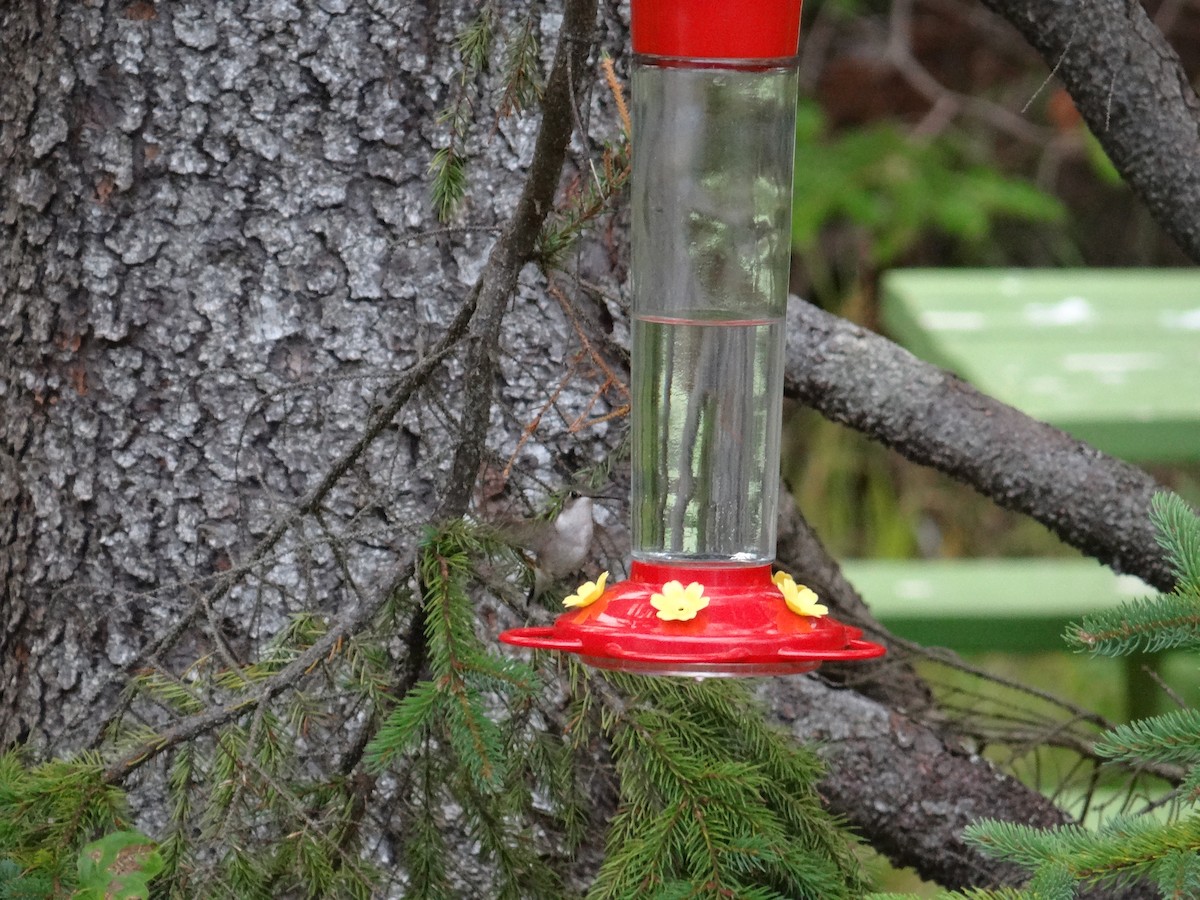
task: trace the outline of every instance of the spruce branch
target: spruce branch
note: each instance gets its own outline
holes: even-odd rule
[[[72,893],[72,888],[79,885],[77,858],[85,846],[97,838],[127,831],[132,827],[124,793],[103,781],[103,761],[97,752],[85,752],[70,760],[54,760],[31,766],[22,751],[12,750],[0,753],[0,864],[11,863],[12,867],[0,868],[0,897],[57,897]]]
[[[434,754],[422,754],[421,764],[416,767],[417,789],[414,802],[408,804],[407,831],[404,847],[409,880],[409,890],[405,895],[420,900],[450,900],[455,896],[450,885],[446,862],[451,855],[436,818],[441,805],[441,784],[434,774]]]
[[[1028,892],[1014,888],[1000,888],[998,889],[967,889],[960,892],[944,892],[934,895],[934,900],[1038,900],[1038,898],[1032,898]],[[890,893],[868,893],[863,900],[929,900],[925,895]]]
[[[450,219],[465,195],[468,183],[467,170],[467,160],[454,143],[435,150],[429,169],[432,178],[430,190],[431,201],[439,220],[444,222]]]
[[[1188,708],[1117,726],[1096,743],[1095,752],[1099,755],[1113,760],[1136,764],[1153,761],[1193,766],[1200,762],[1200,710]]]
[[[1148,815],[1134,818],[1119,819],[1092,830],[1073,825],[1045,831],[1013,823],[985,820],[970,826],[965,835],[967,840],[985,851],[1013,860],[1032,869],[1040,870],[1047,867],[1066,869],[1075,882],[1111,882],[1150,874],[1161,861],[1177,853],[1200,854],[1200,819],[1194,816],[1163,824],[1154,821]]]
[[[1168,561],[1178,580],[1176,591],[1182,595],[1190,595],[1200,607],[1200,519],[1178,495],[1173,493],[1161,493],[1154,496],[1151,506],[1151,518],[1158,532],[1158,542],[1165,552]]]
[[[1150,652],[1175,648],[1200,648],[1200,518],[1179,496],[1163,492],[1155,494],[1150,502],[1150,518],[1156,528],[1156,539],[1177,579],[1173,592],[1139,600],[1087,616],[1078,625],[1071,626],[1066,637],[1069,644],[1097,655],[1119,656],[1142,650]]]
[[[485,69],[493,48],[498,15],[494,2],[487,0],[481,6],[477,14],[463,29],[457,36],[455,42],[462,66],[459,76],[461,82],[466,82]]]
[[[1101,656],[1124,656],[1137,652],[1154,652],[1177,648],[1195,648],[1200,645],[1200,606],[1195,598],[1171,594],[1124,603],[1116,607],[1087,615],[1081,621],[1070,625],[1064,637],[1069,647]]]
[[[514,824],[529,821],[533,810],[532,785],[547,781],[535,743],[527,738],[527,715],[541,687],[535,672],[523,663],[501,656],[477,634],[475,607],[471,596],[477,560],[496,549],[484,533],[459,520],[425,537],[417,567],[422,593],[429,678],[416,684],[384,718],[363,756],[369,775],[377,776],[386,770],[411,773],[416,771],[428,789],[451,798],[462,811],[463,824],[479,842],[481,855],[495,866],[495,891],[488,896],[519,898],[562,897],[562,884],[551,868],[539,861],[543,843]],[[429,834],[418,830],[413,839],[427,842]]]
[[[672,679],[643,679],[612,674],[604,677],[626,697],[602,689],[607,710],[602,722],[609,735],[620,782],[621,799],[607,836],[606,855],[589,900],[643,896],[741,897],[746,896],[831,898],[857,896],[861,886],[845,837],[822,808],[813,788],[820,769],[815,757],[766,725],[743,686],[717,682],[695,683]]]
[[[1153,876],[1167,900],[1185,900],[1200,896],[1200,858],[1194,853],[1177,851],[1167,855],[1154,866]]]

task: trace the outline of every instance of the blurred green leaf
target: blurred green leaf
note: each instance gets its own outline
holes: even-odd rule
[[[78,864],[79,878],[79,891],[74,895],[78,898],[94,898],[106,900],[141,900],[149,897],[149,881],[162,870],[164,863],[155,843],[145,835],[135,831],[120,831],[108,835],[85,846],[80,853]]]
[[[928,233],[937,232],[971,246],[985,242],[1000,217],[1039,222],[1060,222],[1066,214],[1060,202],[1028,182],[1004,175],[992,167],[971,162],[950,138],[931,142],[916,142],[890,123],[875,123],[828,138],[820,110],[812,103],[803,103],[798,114],[792,242],[801,251],[815,248],[823,230],[835,224],[849,224],[863,230],[867,259],[876,266],[891,264]]]
[[[1120,173],[1110,159],[1097,138],[1088,130],[1085,134],[1085,147],[1088,161],[1094,173],[1101,180],[1107,184],[1114,185],[1123,184],[1123,179]]]

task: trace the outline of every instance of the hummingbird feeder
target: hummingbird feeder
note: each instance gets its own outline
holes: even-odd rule
[[[506,630],[500,639],[512,645],[577,653],[585,663],[602,668],[667,675],[748,676],[810,672],[826,660],[860,660],[882,655],[885,648],[861,639],[861,630],[833,621],[815,594],[782,572],[772,574],[778,499],[785,314],[790,257],[790,229],[801,0],[632,0],[633,63],[632,260],[632,562],[629,579],[606,587],[607,573],[569,596],[554,626]]]

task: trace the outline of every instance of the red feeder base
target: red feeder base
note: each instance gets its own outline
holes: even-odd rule
[[[799,615],[791,611],[771,577],[771,567],[679,566],[634,562],[629,580],[612,585],[593,604],[561,614],[552,627],[517,628],[500,634],[501,641],[517,646],[577,653],[585,664],[601,668],[649,674],[720,677],[782,675],[813,671],[824,661],[864,660],[884,655],[885,647],[860,639],[863,631],[828,618]],[[670,581],[701,584],[709,603],[687,621],[664,621],[650,599]]]

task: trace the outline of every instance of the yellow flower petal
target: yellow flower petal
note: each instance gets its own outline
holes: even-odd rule
[[[657,617],[665,621],[687,621],[692,619],[709,604],[709,598],[704,595],[704,586],[694,581],[684,588],[681,582],[673,580],[664,584],[662,592],[653,594],[651,598],[651,603],[657,611]]]
[[[574,594],[570,595],[563,600],[563,605],[570,608],[580,608],[585,607],[593,603],[602,596],[609,573],[605,570],[595,582],[586,582],[578,588]]]
[[[819,617],[827,615],[829,611],[827,606],[820,603],[818,595],[811,589],[803,585],[799,585],[786,573],[780,572],[775,575],[773,580],[780,590],[787,606],[795,614],[804,616]]]

